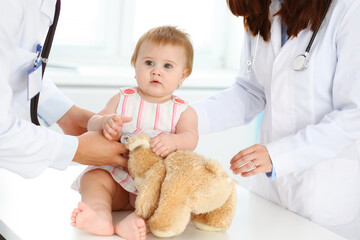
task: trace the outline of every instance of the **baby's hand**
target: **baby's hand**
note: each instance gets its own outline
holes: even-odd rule
[[[103,128],[103,133],[105,137],[109,140],[113,140],[118,141],[120,137],[121,133],[121,131],[120,130],[124,122],[125,123],[131,121],[131,117],[123,117],[119,115],[113,114],[112,114],[104,117],[102,128]]]
[[[174,136],[172,135],[174,134],[161,134],[161,135],[151,140],[151,147],[154,153],[159,156],[164,157],[177,150],[177,149]]]

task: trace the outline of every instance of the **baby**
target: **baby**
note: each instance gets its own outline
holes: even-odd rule
[[[164,157],[177,150],[195,150],[198,141],[197,122],[196,112],[184,100],[173,95],[174,91],[179,88],[192,71],[193,55],[193,48],[187,34],[171,26],[164,26],[151,29],[142,36],[138,41],[131,60],[132,66],[134,67],[137,86],[121,89],[119,93],[112,97],[102,111],[95,115],[89,120],[88,131],[102,131],[105,137],[112,141],[119,141],[121,133],[140,134],[146,134],[152,139],[151,148],[157,155]],[[146,238],[146,225],[144,220],[133,212],[114,226],[112,219],[112,210],[133,210],[137,192],[133,180],[127,171],[126,166],[121,167],[105,166],[89,166],[77,179],[71,187],[80,192],[82,199],[71,215],[72,226],[94,234],[103,236],[117,234],[126,239],[142,240]]]

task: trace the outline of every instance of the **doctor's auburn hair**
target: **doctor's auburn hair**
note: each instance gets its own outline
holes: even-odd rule
[[[310,26],[312,31],[314,31],[321,25],[321,21],[325,11],[328,0],[284,0],[284,3],[279,11],[275,14],[280,16],[287,28],[287,35],[290,36],[296,37],[300,31]],[[243,16],[245,29],[255,36],[259,32],[263,39],[267,42],[270,38],[270,31],[271,25],[269,15],[269,7],[271,3],[271,0],[227,0],[228,7],[234,16]],[[330,5],[332,1],[330,0]]]
[[[187,77],[191,74],[193,66],[194,50],[190,39],[189,34],[185,33],[184,31],[180,30],[174,26],[159,26],[161,27],[156,27],[149,30],[141,36],[137,43],[131,59],[132,66],[135,66],[139,51],[142,45],[145,41],[149,41],[156,44],[160,45],[164,45],[168,44],[173,45],[180,46],[184,48],[186,59],[186,67],[188,71]]]

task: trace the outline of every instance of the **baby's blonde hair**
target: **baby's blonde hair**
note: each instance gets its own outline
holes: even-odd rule
[[[180,30],[173,26],[162,26],[151,29],[141,36],[137,43],[131,59],[131,66],[135,66],[140,48],[145,41],[150,41],[153,43],[160,45],[170,44],[183,47],[185,51],[186,61],[185,68],[189,69],[188,70],[188,76],[192,73],[193,60],[194,50],[188,34]]]

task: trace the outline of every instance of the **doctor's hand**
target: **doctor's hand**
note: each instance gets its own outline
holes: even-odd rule
[[[74,105],[70,109],[64,116],[57,121],[57,123],[65,134],[74,136],[78,136],[86,132],[87,130],[87,125],[88,121],[94,114],[94,113],[84,109],[78,107]]]
[[[87,165],[103,165],[120,166],[127,167],[127,163],[128,159],[122,155],[128,153],[128,151],[123,143],[108,140],[104,136],[101,131],[94,131],[85,133],[80,136],[78,136],[79,144],[77,151],[72,161],[82,164]]]
[[[247,177],[255,175],[259,173],[266,173],[272,171],[272,163],[267,149],[264,145],[256,144],[252,146],[243,150],[238,153],[232,158],[230,162],[231,166],[230,165],[230,170],[232,170],[234,174],[241,174],[242,177]]]

